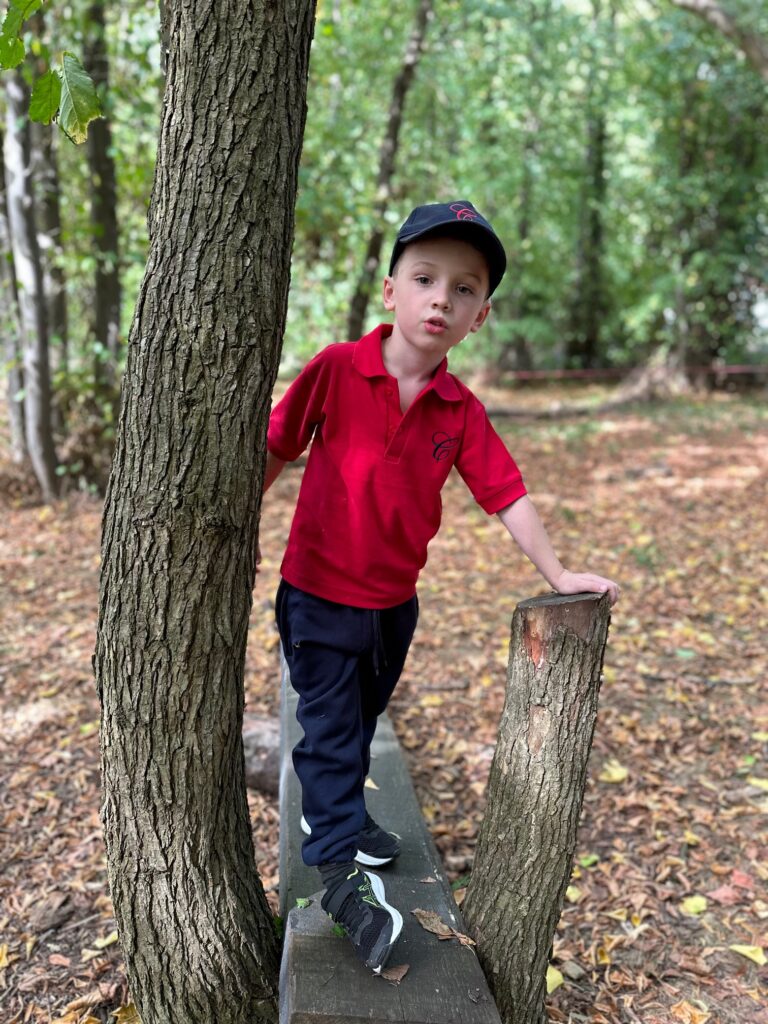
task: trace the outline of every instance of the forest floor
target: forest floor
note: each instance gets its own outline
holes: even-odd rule
[[[565,564],[613,576],[624,589],[613,616],[573,880],[556,934],[553,962],[566,978],[547,1000],[550,1021],[578,1024],[768,1024],[768,688],[768,409],[763,397],[712,397],[630,408],[596,420],[498,420]],[[0,586],[0,1021],[102,1023],[129,1000],[108,892],[99,818],[98,705],[91,672],[98,594],[100,502],[77,494],[51,507],[38,506],[7,466],[0,469]],[[408,756],[421,806],[459,894],[470,869],[504,692],[510,618],[517,602],[546,589],[494,520],[475,506],[460,479],[452,475],[444,493],[444,524],[420,583],[421,617],[409,664],[391,706],[393,721]],[[261,530],[262,570],[257,580],[246,669],[247,711],[274,715],[278,703],[277,639],[272,620],[272,601],[300,472],[287,470],[267,497]],[[278,829],[277,803],[252,791],[250,798],[258,865],[272,901],[276,900]],[[503,395],[504,405],[547,404],[551,391]]]

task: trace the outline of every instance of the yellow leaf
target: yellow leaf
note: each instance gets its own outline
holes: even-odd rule
[[[616,669],[612,667],[608,666],[604,666],[603,671],[603,677],[604,681],[608,684],[612,684],[616,681],[617,675]]]
[[[551,965],[548,965],[546,978],[547,992],[549,994],[562,985],[564,981],[562,973]]]
[[[8,945],[9,944],[5,943],[0,946],[0,970],[9,966],[8,951]]]
[[[381,788],[369,777],[367,777],[364,784],[364,788],[375,790],[379,790]]]
[[[604,965],[608,965],[612,962],[610,956],[605,946],[598,946],[596,952],[596,960],[598,964]]]
[[[684,834],[684,839],[685,843],[689,846],[695,846],[701,842],[700,837],[687,828]]]
[[[728,948],[751,960],[760,966],[764,966],[768,961],[762,948],[758,946],[738,945],[730,945]]]
[[[707,908],[708,902],[705,897],[696,895],[687,898],[680,903],[680,908],[685,915],[694,916],[703,913]]]
[[[420,701],[420,705],[423,707],[438,707],[443,705],[444,701],[443,697],[437,694],[425,694]]]
[[[764,790],[768,790],[768,778],[763,778],[752,776],[748,776],[747,781],[748,783],[753,786]]]
[[[118,941],[118,935],[117,931],[114,931],[104,938],[99,938],[94,941],[93,944],[99,950],[106,948]]]
[[[134,1004],[132,1002],[121,1007],[112,1014],[116,1019],[116,1024],[142,1024]]]
[[[751,734],[751,738],[759,742],[768,742],[768,732],[757,731]]]
[[[628,912],[625,908],[621,908],[615,911],[607,912],[606,911],[605,915],[615,920],[623,922],[627,920],[628,916]]]
[[[582,899],[583,895],[582,891],[577,886],[569,885],[566,890],[566,898],[569,903],[576,904]]]
[[[709,1020],[711,1015],[707,1012],[698,1009],[686,1000],[682,1000],[671,1007],[671,1013],[674,1019],[682,1024],[705,1024]]]
[[[603,769],[598,776],[598,780],[608,783],[620,783],[626,780],[629,774],[628,769],[623,766],[615,759],[612,758],[605,762]]]
[[[81,962],[86,963],[100,955],[98,950],[85,948],[81,950]]]

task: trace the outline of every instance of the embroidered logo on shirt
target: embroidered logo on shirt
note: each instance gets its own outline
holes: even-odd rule
[[[448,457],[450,450],[457,446],[459,442],[459,437],[451,437],[445,432],[439,431],[432,434],[433,452],[433,458],[438,462],[442,461]]]

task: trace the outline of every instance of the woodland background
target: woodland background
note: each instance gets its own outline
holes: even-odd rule
[[[487,402],[517,416],[496,421],[520,462],[564,559],[617,576],[625,591],[614,618],[579,860],[553,959],[566,976],[548,1008],[553,1021],[765,1024],[768,854],[765,824],[767,715],[764,690],[766,607],[766,415],[764,390],[736,392],[734,381],[760,385],[768,353],[768,116],[768,7],[728,0],[727,34],[700,17],[712,4],[683,2],[359,3],[320,4],[313,45],[283,377],[329,341],[348,338],[352,305],[370,326],[378,322],[377,281],[395,228],[416,203],[466,197],[491,219],[507,246],[511,264],[489,325],[458,349],[452,365],[476,383]],[[6,216],[0,218],[4,253],[0,314],[8,384],[1,424],[0,711],[7,745],[2,752],[0,995],[4,1020],[128,1020],[128,997],[113,929],[98,819],[98,708],[90,666],[96,613],[100,500],[109,469],[125,344],[147,252],[147,218],[163,89],[162,48],[154,3],[72,4],[42,8],[30,29],[23,73],[6,72],[5,166],[23,167],[37,224],[25,245],[39,259],[38,289],[20,287]],[[503,686],[507,624],[515,603],[540,587],[516,557],[496,558],[494,533],[455,480],[446,493],[446,527],[436,543],[422,592],[423,628],[393,710],[428,821],[459,890],[470,866]],[[274,712],[276,643],[269,610],[299,474],[286,473],[266,502],[246,683],[248,710]],[[22,116],[24,82],[63,50],[78,54],[98,85],[106,118],[92,122],[84,146]],[[640,367],[646,401],[598,412],[616,393],[602,384],[521,390],[515,371],[570,369],[619,376]],[[50,433],[49,465],[36,481],[26,454],[21,410],[47,366],[51,390],[40,414]],[[260,867],[267,889],[277,886],[275,805],[252,792],[251,807]],[[593,409],[595,415],[547,419],[553,404]],[[721,368],[735,364],[755,371],[729,376]]]

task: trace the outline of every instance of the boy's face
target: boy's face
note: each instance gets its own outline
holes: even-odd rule
[[[383,292],[384,307],[395,312],[395,327],[410,344],[423,351],[442,356],[465,337],[481,327],[491,307],[487,297],[489,285],[488,267],[482,254],[468,243],[457,239],[440,237],[422,239],[409,244],[403,252],[392,276],[385,277]]]

